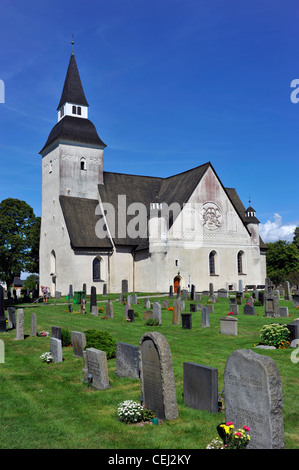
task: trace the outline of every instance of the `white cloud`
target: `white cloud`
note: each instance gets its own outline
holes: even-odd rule
[[[274,216],[274,221],[267,220],[266,224],[260,224],[260,233],[261,237],[265,243],[272,242],[279,240],[285,240],[289,242],[292,242],[294,235],[294,231],[297,225],[295,223],[291,223],[283,224],[282,222],[282,218],[279,214],[275,213]]]

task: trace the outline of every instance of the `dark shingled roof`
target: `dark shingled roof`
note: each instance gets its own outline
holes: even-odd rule
[[[60,196],[60,203],[70,238],[72,249],[93,249],[97,250],[104,249],[112,249],[112,244],[109,238],[98,238],[95,231],[96,224],[100,218],[100,216],[95,214],[96,207],[98,206],[99,202],[95,200],[65,196]]]
[[[85,106],[89,106],[84,93],[80,77],[75,58],[74,54],[72,53],[69,63],[66,76],[62,93],[60,101],[57,110],[64,104],[67,102],[79,105]]]
[[[80,118],[71,116],[65,116],[53,127],[43,148],[39,153],[42,153],[49,145],[53,143],[57,140],[61,140],[74,142],[82,144],[87,144],[96,146],[101,148],[105,148],[106,146],[100,138],[94,125],[90,120],[84,118]]]

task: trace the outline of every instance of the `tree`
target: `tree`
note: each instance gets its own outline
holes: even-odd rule
[[[24,201],[11,198],[3,200],[0,204],[0,279],[6,283],[8,287],[11,285],[15,276],[20,276],[20,273],[26,271],[33,274],[38,268],[38,252],[40,224],[40,218],[35,216],[32,208]]]
[[[279,240],[275,242],[267,244],[266,260],[267,264],[267,275],[276,285],[285,281],[289,273],[299,271],[299,251],[294,243],[289,243],[283,240]]]
[[[294,243],[298,250],[299,250],[299,227],[297,226],[294,231],[293,243]]]

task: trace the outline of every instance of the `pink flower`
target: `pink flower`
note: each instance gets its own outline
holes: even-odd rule
[[[249,432],[250,430],[251,429],[247,426],[243,426],[243,428],[244,430]]]
[[[227,422],[226,425],[228,426],[233,425],[233,424],[232,420],[231,422]]]

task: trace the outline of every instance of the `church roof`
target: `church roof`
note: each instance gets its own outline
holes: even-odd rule
[[[96,235],[95,228],[100,216],[95,214],[96,208],[99,204],[98,200],[87,199],[83,198],[64,196],[60,196],[60,202],[65,221],[70,238],[72,248],[77,250],[84,249],[94,250],[105,249],[112,249],[112,244],[109,238],[98,238]]]
[[[67,102],[77,104],[75,105],[89,106],[85,96],[80,77],[74,54],[72,53],[69,63],[66,76],[62,93],[60,101],[57,110],[64,104]]]
[[[89,119],[81,118],[70,116],[66,116],[62,119],[53,127],[43,148],[40,152],[41,153],[50,145],[59,140],[68,141],[82,144],[93,145],[102,148],[107,147],[100,138],[94,125]]]

